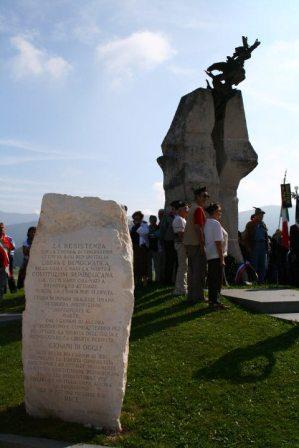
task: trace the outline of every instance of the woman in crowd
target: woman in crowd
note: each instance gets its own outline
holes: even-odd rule
[[[288,284],[288,274],[287,270],[288,264],[288,249],[283,245],[282,236],[282,231],[278,228],[270,239],[270,243],[269,262],[268,269],[267,278],[270,283],[284,284]]]
[[[217,203],[212,203],[205,209],[208,215],[204,228],[205,242],[206,255],[208,263],[208,288],[209,306],[214,309],[221,309],[228,308],[220,302],[220,296],[223,278],[223,271],[225,264],[225,256],[227,255],[228,243],[228,234],[223,228],[220,223],[221,215],[221,206]]]
[[[141,211],[137,211],[132,214],[133,224],[130,230],[131,239],[132,239],[134,259],[134,271],[135,285],[140,285],[147,286],[148,266],[148,253],[149,241],[148,237],[149,231],[148,224],[143,220],[144,216]]]
[[[9,289],[11,293],[13,293],[17,291],[16,285],[14,277],[14,256],[15,246],[14,242],[12,238],[6,234],[4,223],[0,223],[0,240],[2,245],[6,251],[8,255],[9,259],[9,268],[7,273],[7,277]]]
[[[25,280],[27,267],[29,259],[30,251],[35,234],[36,230],[36,227],[29,227],[28,231],[27,232],[27,239],[24,241],[22,249],[23,249],[23,262],[21,267],[19,271],[17,285],[18,289],[20,289],[24,287],[24,282]]]
[[[183,242],[184,233],[186,225],[186,220],[188,213],[188,207],[186,203],[181,201],[177,201],[176,207],[176,214],[172,224],[175,237],[175,249],[177,253],[178,265],[176,276],[175,286],[173,295],[178,296],[187,294],[187,272],[188,268],[187,257],[186,249]]]
[[[160,234],[159,231],[159,227],[157,223],[157,216],[151,215],[149,218],[149,232],[148,236],[149,240],[148,263],[148,278],[151,283],[153,280],[153,268],[154,266],[155,277],[155,281],[158,282],[160,281],[159,260],[159,238]]]
[[[0,238],[0,300],[2,300],[3,296],[4,295],[6,291],[7,277],[7,272],[9,265],[9,258],[8,253],[6,248]]]

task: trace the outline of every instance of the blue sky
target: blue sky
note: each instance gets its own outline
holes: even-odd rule
[[[286,168],[292,186],[299,184],[299,136],[298,131],[299,97],[299,5],[298,1],[256,0],[245,1],[157,0],[0,0],[1,62],[0,80],[1,84],[0,171],[0,210],[28,213],[39,210],[42,196],[46,191],[113,199],[129,206],[129,213],[140,208],[147,213],[154,212],[163,205],[162,173],[155,160],[161,153],[160,145],[169,127],[181,96],[205,84],[205,69],[212,63],[226,58],[241,43],[242,34],[248,35],[250,43],[259,38],[262,44],[246,64],[247,80],[241,84],[250,140],[259,157],[259,167],[241,182],[238,194],[240,211],[254,206],[280,203],[279,186]]]

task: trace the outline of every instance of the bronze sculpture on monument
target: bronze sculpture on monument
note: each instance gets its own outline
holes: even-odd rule
[[[261,44],[257,39],[252,46],[248,45],[247,37],[243,37],[243,46],[236,48],[232,57],[227,57],[227,61],[213,64],[207,69],[207,74],[213,79],[213,87],[199,88],[182,97],[170,127],[162,143],[162,156],[157,159],[164,175],[165,204],[166,208],[174,200],[185,200],[191,202],[193,198],[193,190],[201,185],[207,185],[212,201],[219,201],[223,207],[223,224],[229,234],[229,253],[238,261],[242,260],[238,242],[238,206],[237,189],[242,178],[246,176],[257,166],[258,157],[249,140],[241,91],[232,87],[245,79],[244,61],[251,57],[251,52]],[[219,75],[212,73],[216,70],[220,71]]]

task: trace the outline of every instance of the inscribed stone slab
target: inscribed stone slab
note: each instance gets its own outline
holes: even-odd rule
[[[128,344],[134,299],[133,292],[132,248],[125,213],[114,201],[103,201],[98,198],[81,198],[47,193],[43,198],[41,214],[30,256],[25,287],[26,295],[26,307],[23,317],[23,362],[25,378],[25,402],[27,411],[30,415],[42,417],[56,417],[66,420],[120,431],[120,413],[125,390],[128,354]]]

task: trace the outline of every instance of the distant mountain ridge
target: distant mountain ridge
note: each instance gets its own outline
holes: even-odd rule
[[[17,213],[5,212],[0,210],[0,222],[3,222],[6,226],[30,222],[37,222],[39,215],[37,214],[27,214]]]
[[[26,238],[28,228],[31,226],[36,226],[38,221],[39,216],[35,214],[7,213],[0,211],[0,222],[4,222],[6,226],[7,232],[14,240],[17,248],[21,247],[23,242]],[[270,235],[273,235],[279,224],[280,206],[276,205],[269,205],[260,207],[266,212],[265,215],[264,220],[268,228]],[[250,216],[254,213],[254,209],[250,210],[239,212],[239,230],[242,231],[245,229],[246,223],[250,220]],[[289,210],[290,220],[290,225],[295,224],[295,206]],[[145,216],[145,220],[148,221],[148,216]]]
[[[13,239],[15,243],[16,248],[21,247],[27,236],[27,234],[28,228],[32,226],[37,226],[37,220],[33,221],[20,223],[16,224],[6,225],[6,230],[7,234],[11,236]]]
[[[265,211],[264,220],[267,226],[270,236],[272,236],[277,229],[279,224],[279,220],[281,208],[279,205],[267,205],[265,206],[261,206],[261,210]],[[251,215],[254,213],[254,209],[250,210],[239,212],[239,230],[242,231],[245,229],[246,224],[250,219]],[[289,227],[295,223],[295,206],[289,209]]]

